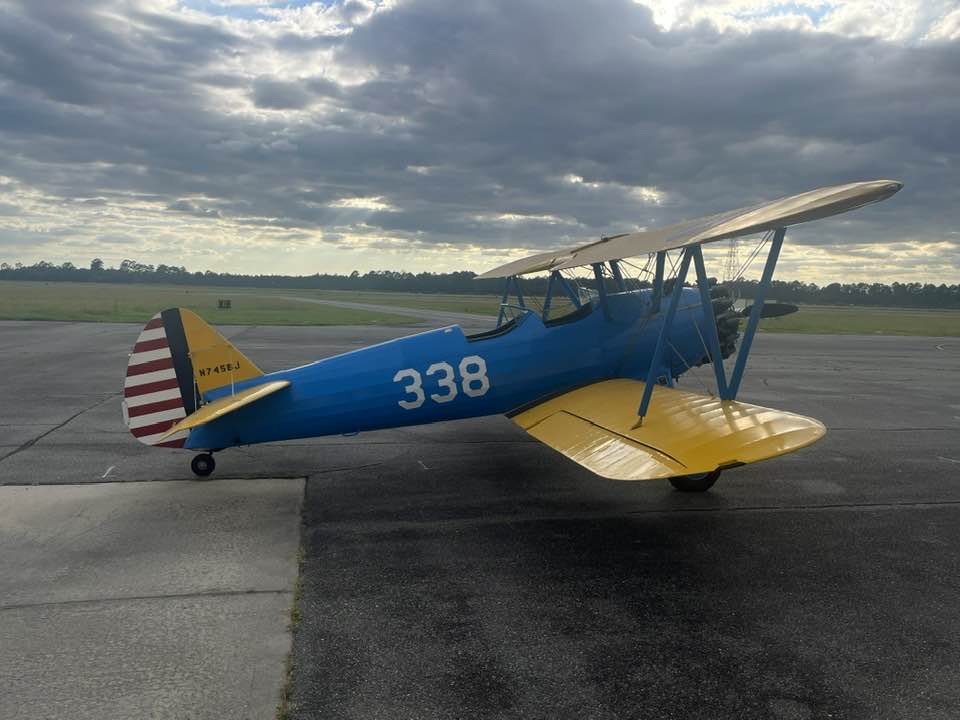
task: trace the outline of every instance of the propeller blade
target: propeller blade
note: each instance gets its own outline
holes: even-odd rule
[[[800,309],[795,305],[787,303],[764,303],[761,314],[761,318],[764,319],[785,316],[796,312]],[[742,317],[749,317],[752,311],[753,305],[748,305],[740,313]]]

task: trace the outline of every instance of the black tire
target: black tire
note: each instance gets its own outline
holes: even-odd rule
[[[681,476],[670,478],[670,482],[677,491],[684,492],[704,492],[710,489],[715,483],[721,474],[721,470],[718,469],[709,473],[687,476]]]
[[[199,477],[208,477],[214,470],[216,465],[212,454],[203,453],[195,456],[191,462],[191,468],[195,475]]]

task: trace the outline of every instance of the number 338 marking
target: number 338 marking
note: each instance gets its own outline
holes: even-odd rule
[[[485,360],[476,354],[461,359],[458,366],[461,381],[458,389],[453,367],[448,362],[438,362],[430,365],[424,374],[429,377],[437,376],[438,392],[429,394],[430,399],[437,403],[446,403],[455,399],[461,390],[467,397],[479,397],[485,395],[490,386]],[[421,373],[413,368],[398,370],[393,378],[394,382],[410,381],[402,388],[410,398],[398,401],[399,406],[408,410],[418,408],[424,404],[426,398]]]

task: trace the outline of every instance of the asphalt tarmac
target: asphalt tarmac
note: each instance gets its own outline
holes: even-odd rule
[[[221,452],[214,481],[191,481],[188,453],[146,448],[133,441],[121,425],[118,390],[137,326],[0,322],[0,486],[0,567],[0,717],[128,717],[131,706],[155,717],[268,717],[282,686],[284,646],[279,608],[289,605],[297,532],[305,549],[301,621],[294,635],[290,717],[521,717],[954,718],[960,706],[960,339],[835,336],[761,335],[755,345],[741,399],[816,416],[830,428],[826,439],[799,453],[726,473],[709,494],[681,495],[662,482],[617,483],[599,479],[531,439],[503,417]],[[403,328],[253,328],[226,328],[235,343],[267,370],[297,364],[410,332]],[[250,688],[239,713],[221,704],[239,687]]]

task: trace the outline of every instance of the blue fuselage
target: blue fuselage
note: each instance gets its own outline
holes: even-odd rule
[[[653,313],[650,290],[608,294],[605,307],[596,301],[580,312],[545,324],[538,315],[529,311],[498,332],[472,340],[456,325],[405,337],[261,377],[237,385],[235,390],[273,380],[290,380],[290,387],[192,431],[186,443],[187,448],[218,449],[238,445],[365,431],[478,416],[505,413],[565,391],[605,379],[623,377],[644,379],[663,320],[663,313]],[[704,357],[705,322],[713,322],[712,312],[704,313],[697,290],[686,288],[663,354],[664,363],[659,374],[666,379],[678,376]],[[206,401],[231,393],[228,387],[209,392]]]

